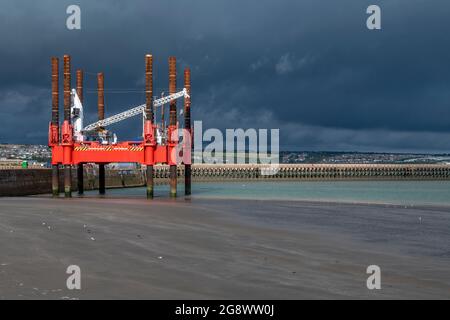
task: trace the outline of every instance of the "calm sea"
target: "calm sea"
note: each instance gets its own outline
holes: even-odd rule
[[[283,200],[301,200],[376,203],[411,205],[423,204],[428,205],[450,205],[450,181],[320,181],[314,182],[310,181],[300,182],[246,182],[222,182],[192,183],[193,198],[251,199],[264,200],[272,199]],[[115,197],[145,197],[145,188],[127,188],[123,189],[107,189],[107,195]],[[155,197],[167,198],[170,190],[167,185],[155,187]],[[179,184],[178,191],[180,195],[184,194],[183,186]],[[96,195],[98,191],[89,191],[86,195]]]

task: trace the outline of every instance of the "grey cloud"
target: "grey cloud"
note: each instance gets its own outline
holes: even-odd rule
[[[270,63],[270,59],[267,57],[262,57],[257,60],[258,61],[253,62],[250,66],[250,70],[253,71],[253,72],[258,70],[265,66],[269,63]]]
[[[289,53],[285,53],[287,54],[282,55],[279,60],[275,65],[275,69],[277,73],[281,75],[290,73],[300,69],[305,66],[309,63],[312,63],[312,58],[308,56],[305,56],[299,59],[295,57]]]

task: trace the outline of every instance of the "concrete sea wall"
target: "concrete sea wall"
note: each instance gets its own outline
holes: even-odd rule
[[[52,174],[51,169],[9,169],[5,170],[0,170],[0,196],[17,196],[52,193],[51,182]],[[110,188],[119,187],[130,187],[143,186],[145,182],[143,173],[139,170],[127,171],[112,170],[107,172],[105,179],[106,186]],[[85,190],[93,190],[98,188],[97,170],[86,170],[84,173],[84,180]],[[72,171],[72,186],[74,191],[77,191],[77,179],[76,170]],[[63,192],[63,171],[60,169],[60,191]]]
[[[192,173],[193,180],[201,180],[222,179],[227,180],[238,179],[264,179],[315,180],[358,179],[377,180],[406,179],[421,180],[425,179],[430,180],[445,180],[450,179],[450,165],[423,165],[415,164],[411,165],[395,164],[280,164],[277,170],[272,172],[261,165],[247,165],[199,165],[193,166]],[[262,171],[272,173],[268,175],[262,174]],[[184,174],[183,169],[181,168],[180,176]],[[167,176],[166,172],[163,176]]]
[[[278,170],[270,175],[263,175],[264,167],[260,165],[243,164],[239,165],[216,165],[198,164],[192,166],[192,182],[200,181],[264,180],[363,180],[450,180],[450,165],[340,165],[318,164],[283,164],[279,166]],[[0,196],[16,196],[51,193],[51,169],[6,169],[0,171]],[[110,188],[121,187],[133,187],[145,185],[145,170],[106,170],[106,186]],[[88,168],[84,173],[85,190],[91,190],[98,188],[97,170]],[[169,176],[169,166],[155,166],[155,184],[167,183]],[[177,171],[181,182],[184,175],[184,167],[180,166]],[[77,185],[75,169],[72,174],[73,180],[72,185],[75,191]],[[60,183],[62,187],[62,171],[61,169]]]

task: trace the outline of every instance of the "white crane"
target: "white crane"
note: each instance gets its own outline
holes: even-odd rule
[[[144,113],[145,108],[147,104],[143,104],[138,106],[107,118],[103,120],[100,120],[85,127],[82,131],[90,131],[116,123],[131,117]],[[168,103],[181,97],[185,97],[190,98],[185,87],[183,90],[173,94],[154,100],[153,105],[155,107],[161,106]]]
[[[83,125],[83,121],[84,117],[83,112],[83,107],[81,102],[77,94],[75,89],[71,89],[71,123],[73,124],[74,132],[74,136],[75,140],[79,141],[83,141],[84,137],[82,133]]]
[[[79,98],[75,89],[72,89],[71,94],[71,117],[74,130],[74,134],[75,140],[81,142],[85,140],[85,135],[99,128],[103,128],[110,125],[121,121],[137,115],[142,114],[145,120],[145,110],[146,104],[143,104],[107,118],[93,123],[83,128],[83,122],[84,118],[83,111],[83,106]],[[160,98],[153,101],[153,105],[155,108],[171,102],[181,97],[185,97],[190,98],[185,87],[182,91]],[[114,137],[114,141],[118,138]]]

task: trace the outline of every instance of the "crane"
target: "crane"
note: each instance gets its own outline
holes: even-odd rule
[[[89,134],[98,129],[102,128],[140,114],[145,118],[145,110],[146,104],[142,104],[102,120],[92,123],[83,128],[83,107],[75,89],[72,89],[71,94],[71,112],[72,122],[74,125],[74,136],[76,140],[81,142],[84,141],[85,134]],[[167,96],[154,100],[153,105],[155,108],[171,102],[172,101],[184,97],[189,98],[189,96],[186,88],[183,88],[183,90]]]
[[[92,131],[102,127],[106,127],[107,126],[121,121],[137,115],[143,113],[146,106],[146,104],[143,104],[125,111],[107,118],[103,120],[100,120],[85,127],[82,131]],[[183,90],[173,94],[154,100],[153,105],[154,107],[158,107],[168,103],[181,97],[185,97],[190,98],[185,87]]]

